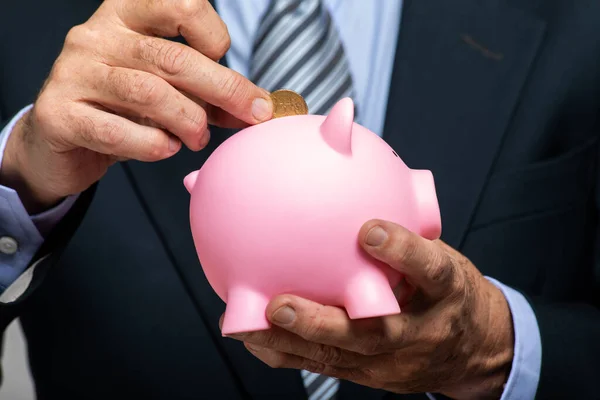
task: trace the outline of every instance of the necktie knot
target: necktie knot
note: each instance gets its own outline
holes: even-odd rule
[[[261,19],[254,43],[249,78],[259,86],[271,91],[282,89],[289,89],[295,91],[303,96],[309,108],[309,113],[324,115],[342,98],[352,96],[353,84],[350,70],[341,39],[329,13],[320,0],[274,0],[270,4]]]

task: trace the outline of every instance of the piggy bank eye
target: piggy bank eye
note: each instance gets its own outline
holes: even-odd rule
[[[392,148],[392,151],[395,156],[399,158],[399,156]]]

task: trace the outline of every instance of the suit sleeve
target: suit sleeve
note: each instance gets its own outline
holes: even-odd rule
[[[18,317],[21,309],[27,304],[27,300],[43,282],[47,273],[57,261],[73,235],[79,226],[93,198],[97,183],[81,194],[65,216],[49,233],[33,257],[27,269],[0,297],[0,336],[12,320]]]

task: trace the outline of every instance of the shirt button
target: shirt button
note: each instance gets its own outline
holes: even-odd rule
[[[16,240],[14,238],[7,236],[2,236],[4,237],[0,237],[0,252],[4,254],[11,255],[17,252],[18,248],[18,244]]]

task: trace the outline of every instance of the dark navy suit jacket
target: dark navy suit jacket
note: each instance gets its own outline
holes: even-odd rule
[[[593,0],[405,0],[400,36],[396,53],[384,137],[410,167],[431,169],[435,174],[444,230],[442,239],[468,256],[481,271],[524,293],[534,308],[542,337],[542,368],[537,398],[600,398],[600,307],[598,141],[600,134],[600,2]],[[180,178],[200,167],[206,158],[231,132],[214,130],[209,148],[197,154],[184,149],[172,159],[157,163],[126,162],[113,166],[102,180],[84,193],[70,213],[50,235],[34,259],[48,255],[34,274],[33,284],[16,303],[0,306],[0,330],[17,316],[21,318],[29,346],[31,366],[39,399],[233,399],[306,398],[298,371],[270,369],[248,353],[239,342],[221,339],[217,321],[225,307],[207,283],[197,259],[189,229],[187,195]],[[85,21],[99,5],[99,0],[5,1],[0,8],[0,115],[3,123],[35,98],[61,48],[67,30]],[[396,398],[395,395],[342,382],[341,399]]]

